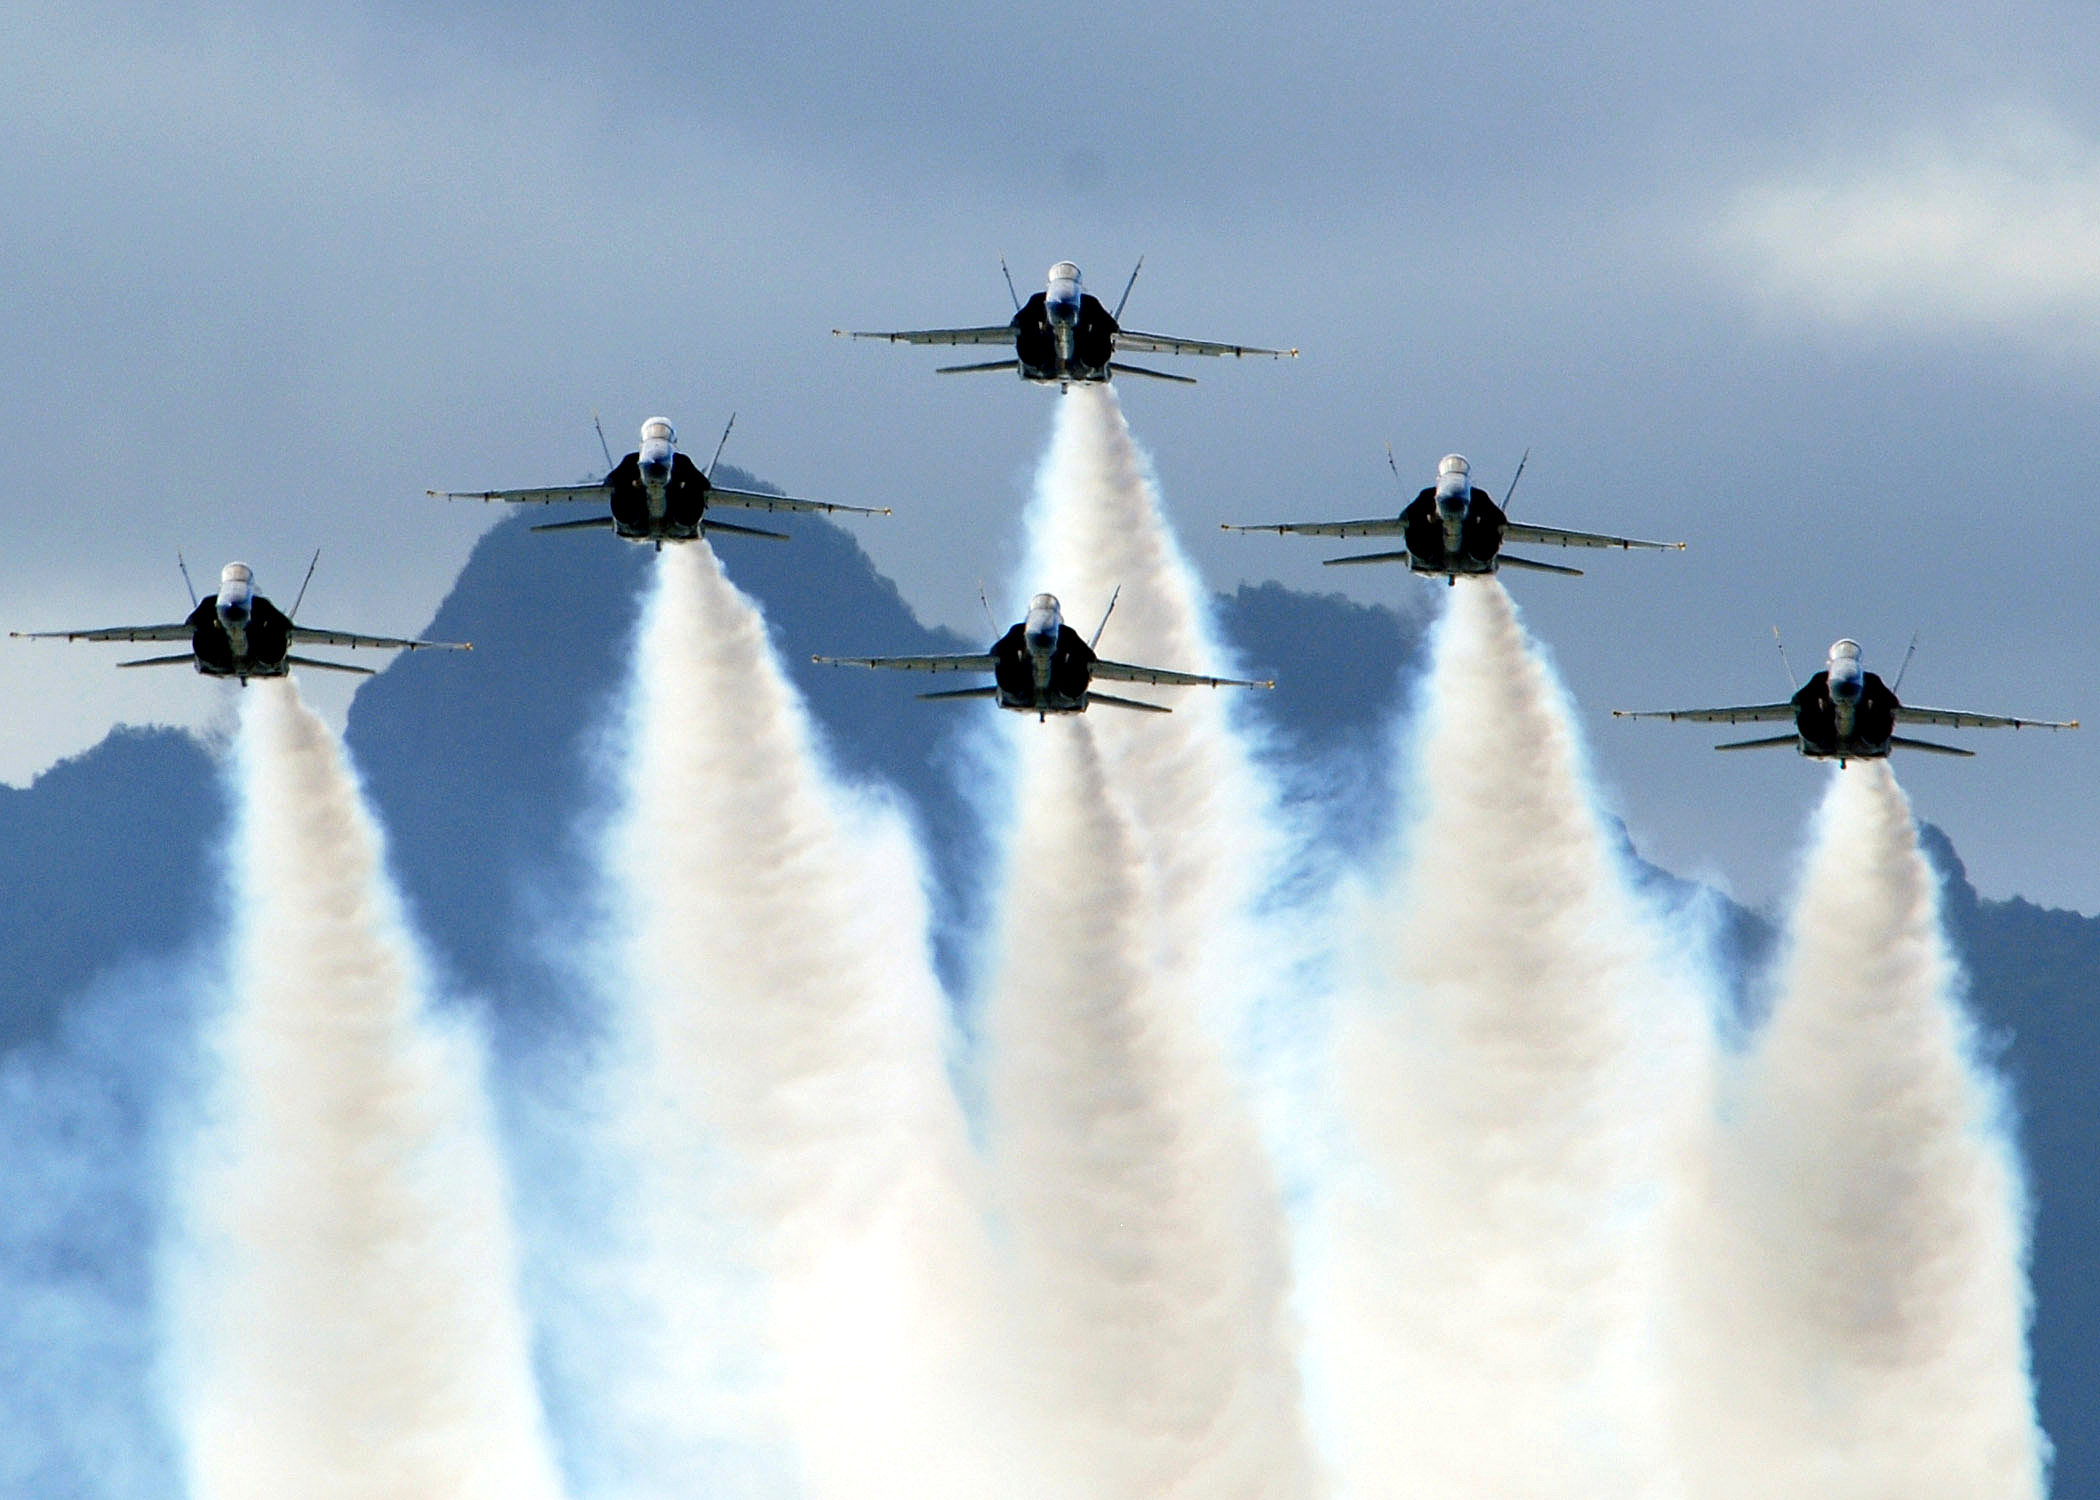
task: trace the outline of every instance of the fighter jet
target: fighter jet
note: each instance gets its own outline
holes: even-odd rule
[[[1486,491],[1472,486],[1469,461],[1455,453],[1440,459],[1436,484],[1421,490],[1397,517],[1345,521],[1223,526],[1228,531],[1331,536],[1400,536],[1404,549],[1328,559],[1326,565],[1404,562],[1413,573],[1445,577],[1453,586],[1460,575],[1484,576],[1506,567],[1580,577],[1582,570],[1503,553],[1504,541],[1600,548],[1683,550],[1684,542],[1655,542],[1512,522]],[[1528,458],[1528,452],[1504,498],[1512,495]],[[1389,451],[1389,465],[1398,479],[1400,473]]]
[[[1107,661],[1093,650],[1108,619],[1106,613],[1091,642],[1063,621],[1058,599],[1043,592],[1033,597],[1026,619],[1014,625],[984,654],[861,658],[813,657],[817,663],[932,672],[993,673],[994,685],[918,694],[928,700],[992,698],[1003,708],[1037,714],[1039,721],[1052,714],[1084,713],[1093,703],[1158,713],[1172,711],[1162,705],[1095,692],[1090,685],[1097,678],[1162,686],[1228,686],[1273,688],[1274,682],[1225,679]]]
[[[1083,287],[1079,267],[1065,260],[1050,267],[1045,290],[1022,303],[1007,273],[1007,282],[1016,310],[1009,324],[980,327],[886,332],[834,330],[834,335],[924,345],[1011,345],[1015,358],[938,368],[938,374],[1013,370],[1025,381],[1068,389],[1073,382],[1101,383],[1125,374],[1181,383],[1196,383],[1193,378],[1124,363],[1118,356],[1128,352],[1175,355],[1297,357],[1298,349],[1277,350],[1135,332],[1120,327],[1120,317],[1143,262],[1141,258],[1113,313]]]
[[[144,642],[189,640],[189,652],[120,662],[122,668],[191,664],[201,675],[236,678],[244,687],[250,677],[282,677],[295,666],[370,676],[375,669],[290,654],[292,645],[306,643],[350,648],[471,650],[471,644],[376,636],[299,626],[293,620],[305,591],[304,584],[289,615],[253,589],[253,572],[245,563],[233,562],[223,567],[218,594],[198,603],[192,589],[193,610],[185,620],[173,624],[49,632],[11,632],[16,638]]]
[[[1790,700],[1776,703],[1698,710],[1640,712],[1614,711],[1614,717],[1737,723],[1793,720],[1792,733],[1720,744],[1718,750],[1794,747],[1806,758],[1839,760],[1886,758],[1895,747],[1952,756],[1973,757],[1973,751],[1897,735],[1899,726],[1918,724],[1958,728],[2021,728],[2076,729],[2078,721],[2040,721],[1966,711],[1904,705],[1879,675],[1862,670],[1860,644],[1850,639],[1840,639],[1831,645],[1824,670],[1813,675]]]
[[[731,489],[714,484],[710,477],[721,452],[721,444],[705,473],[677,448],[676,430],[668,419],[653,416],[641,425],[639,448],[614,464],[608,448],[604,450],[609,471],[603,480],[586,484],[485,492],[427,492],[431,497],[534,504],[595,500],[609,505],[610,514],[535,526],[531,530],[544,532],[610,528],[623,539],[662,547],[666,541],[691,541],[705,534],[719,533],[787,540],[787,534],[714,520],[706,512],[716,507],[781,512],[809,512],[888,515],[890,510],[811,501]]]

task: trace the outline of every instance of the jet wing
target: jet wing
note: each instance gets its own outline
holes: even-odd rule
[[[708,505],[779,512],[811,512],[886,515],[893,514],[888,507],[872,508],[813,501],[712,486],[708,492]]]
[[[172,624],[128,627],[113,627],[78,631],[10,632],[12,637],[30,639],[58,639],[95,642],[125,642],[182,641],[192,639],[194,629],[186,622]]]
[[[1989,727],[2062,729],[2079,727],[2078,721],[2040,721],[1946,709],[1900,705],[1896,713],[1897,721],[1908,724],[1929,724],[1945,727],[1968,728],[1985,728]]]
[[[425,491],[429,497],[453,500],[472,500],[543,504],[592,499],[604,499],[608,493],[607,485],[601,483],[521,489],[506,491],[462,492]]]
[[[1098,678],[1156,685],[1201,686],[1230,686],[1274,688],[1274,680],[1243,680],[1212,677],[1096,659],[1090,666],[1091,676]]]
[[[932,672],[994,672],[997,665],[996,658],[990,654],[970,655],[912,656],[865,658],[842,658],[813,655],[812,660],[817,663]]]
[[[1525,543],[1549,544],[1568,547],[1616,548],[1660,550],[1685,550],[1685,542],[1661,542],[1640,540],[1587,532],[1566,530],[1509,522],[1504,527],[1504,540]]]
[[[835,329],[833,334],[856,339],[874,339],[918,345],[1013,345],[1017,334],[1010,323],[987,327],[894,331],[852,331]]]
[[[1298,356],[1298,349],[1274,349],[1189,339],[1123,330],[1115,334],[1115,345],[1118,353],[1132,352],[1161,354],[1246,357],[1259,356],[1278,358]]]
[[[1637,719],[1667,719],[1673,721],[1733,723],[1791,720],[1796,717],[1795,704],[1787,702],[1696,710],[1634,712],[1614,710],[1613,717]]]
[[[294,624],[289,631],[290,640],[350,648],[398,649],[402,650],[433,649],[472,650],[472,644],[367,635],[299,626]]]
[[[1222,525],[1223,530],[1247,533],[1256,532],[1341,537],[1403,535],[1406,525],[1397,517],[1315,523],[1281,523],[1250,525]]]

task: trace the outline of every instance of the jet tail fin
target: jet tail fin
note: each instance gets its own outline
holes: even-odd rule
[[[1142,269],[1144,257],[1141,253],[1111,317],[1119,324],[1127,302]]]
[[[130,668],[195,664],[196,658],[193,652],[187,652],[180,654],[132,660],[116,663],[119,668]]]
[[[1714,746],[1715,750],[1726,751],[1767,748],[1798,747],[1800,743],[1799,735],[1795,732],[1783,735],[1725,743]]]
[[[304,595],[310,584],[318,565],[319,549],[317,548],[291,609],[287,614],[288,619],[296,619],[297,612],[303,603]]]
[[[736,419],[736,413],[732,412],[708,466],[704,472],[710,481],[731,433]]]
[[[1171,713],[1171,709],[1164,705],[1144,702],[1090,691],[1087,698],[1088,705],[1105,704],[1129,709],[1160,713]]]
[[[1545,563],[1500,552],[1497,565],[1529,571],[1536,571],[1575,577],[1583,576],[1583,570],[1567,566]]]
[[[1961,757],[1974,757],[1975,751],[1904,737],[1892,737],[1889,742],[1891,746],[1943,755]]]

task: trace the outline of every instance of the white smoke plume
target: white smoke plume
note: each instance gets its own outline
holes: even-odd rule
[[[1693,1120],[1704,1021],[1640,906],[1588,792],[1568,709],[1498,582],[1461,580],[1434,632],[1394,866],[1347,906],[1332,1065],[1345,1144],[1317,1238],[1317,1382],[1348,1494],[1414,1500],[1655,1495],[1669,1490],[1657,1348],[1671,1182]]]
[[[1151,1208],[1110,1237],[1144,1265],[1134,1292],[1117,1257],[1042,1218],[1022,1258],[1040,1287],[1067,1288],[1076,1310],[1051,1330],[1068,1371],[1115,1363],[1144,1339],[1177,1358],[1145,1360],[1149,1394],[1107,1410],[1130,1376],[1071,1391],[1076,1422],[1098,1424],[1100,1479],[1119,1494],[1300,1496],[1319,1487],[1300,1398],[1284,1220],[1237,1057],[1253,1013],[1278,993],[1289,956],[1257,910],[1275,865],[1268,797],[1231,722],[1226,690],[1170,690],[1171,717],[1097,707],[1081,731],[1043,726],[1027,736],[991,1040],[1001,1176],[1044,1206],[1062,1196]],[[1063,397],[1029,517],[1028,590],[1058,591],[1082,631],[1122,588],[1101,652],[1112,658],[1189,671],[1223,672],[1200,582],[1178,552],[1146,467],[1108,386],[1077,386]],[[1111,1100],[1126,1130],[1113,1147],[1071,1135]],[[1065,948],[1095,955],[1065,982],[1046,984],[1042,968],[1066,973]],[[1098,1030],[1106,1017],[1139,1038],[1122,1051]],[[1027,890],[1048,879],[1055,887],[1042,921]]]
[[[667,1493],[684,1493],[719,1460],[708,1453],[762,1436],[785,1455],[785,1473],[756,1468],[743,1482],[825,1500],[959,1500],[1001,1487],[987,1451],[998,1444],[982,1334],[990,1318],[977,1167],[946,1070],[953,1040],[927,947],[927,911],[907,830],[893,811],[849,797],[824,773],[804,708],[781,670],[757,609],[724,578],[710,547],[666,549],[639,636],[625,814],[610,843],[630,1068],[619,1080],[627,1146],[644,1159],[637,1292],[659,1335],[638,1380],[662,1405],[647,1421],[694,1472],[666,1475]]]
[[[1689,1418],[1706,1459],[1698,1492],[1717,1497],[1786,1494],[1804,1500],[1867,1500],[1890,1496],[2031,1500],[2042,1493],[2046,1448],[2036,1424],[2024,1343],[2027,1307],[2021,1186],[2001,1128],[1995,1082],[1982,1073],[1939,918],[1937,879],[1919,849],[1908,803],[1885,762],[1856,764],[1832,774],[1790,922],[1774,1008],[1743,1064],[1714,1153],[1710,1217],[1691,1261],[1705,1340]]]
[[[513,1251],[475,1039],[461,1023],[429,1013],[416,957],[382,867],[380,842],[338,742],[286,681],[254,683],[244,695],[235,772],[240,810],[232,857],[236,929],[230,963],[231,1000],[214,1039],[220,1094],[201,1160],[184,1184],[190,1242],[182,1246],[175,1360],[191,1494],[199,1500],[428,1500],[548,1500],[561,1493],[543,1428],[514,1281]]]
[[[1296,1500],[1316,1488],[1300,1418],[1297,1376],[1280,1323],[1283,1275],[1275,1205],[1259,1172],[1217,1047],[1186,1012],[1186,998],[1150,958],[1158,905],[1153,872],[1086,721],[1022,725],[1020,805],[1005,896],[998,974],[987,1020],[994,1150],[1015,1263],[1011,1304],[1030,1367],[1033,1416],[1044,1468],[1039,1493],[1062,1497]]]
[[[1171,718],[1109,708],[1098,712],[1097,742],[1130,807],[1160,903],[1152,940],[1160,969],[1187,978],[1221,1025],[1236,1026],[1277,968],[1249,923],[1281,854],[1272,832],[1271,793],[1257,776],[1232,722],[1234,689],[1137,690],[1173,707]],[[1055,429],[1028,519],[1030,541],[1026,590],[1059,592],[1076,628],[1090,633],[1113,597],[1116,606],[1099,645],[1104,657],[1171,669],[1229,676],[1200,579],[1181,554],[1161,505],[1156,486],[1108,384],[1080,384],[1060,398]]]

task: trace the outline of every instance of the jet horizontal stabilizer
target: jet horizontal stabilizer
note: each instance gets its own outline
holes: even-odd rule
[[[1020,365],[1017,359],[941,367],[937,367],[935,373],[972,373],[997,371],[1018,370]]]
[[[1109,367],[1111,378],[1123,375],[1133,375],[1176,383],[1194,384],[1199,382],[1193,377],[1183,376],[1132,365],[1118,361],[1113,363]]]
[[[1727,751],[1751,749],[1791,747],[1798,748],[1800,741],[1798,734],[1791,734],[1719,744],[1713,748],[1720,751]]]
[[[1515,556],[1505,552],[1499,554],[1499,566],[1512,567],[1522,570],[1543,572],[1568,576],[1584,576],[1581,569],[1560,565],[1550,564]]]
[[[920,700],[942,700],[988,698],[997,696],[999,690],[995,685],[971,688],[946,690],[922,693],[916,695]]]
[[[1888,742],[1891,746],[1943,755],[1962,757],[1974,757],[1975,751],[1903,737],[1892,737]]]
[[[287,655],[283,660],[287,666],[295,666],[334,671],[358,675],[375,675],[375,669],[359,666],[297,656]]]
[[[611,529],[617,524],[611,515],[604,515],[568,521],[535,525],[528,529],[534,532],[552,532],[591,529]]]
[[[790,540],[788,534],[729,523],[710,520],[704,520],[699,524],[702,531],[709,534],[719,532],[731,534],[786,541]]]
[[[129,668],[180,665],[194,665],[196,661],[194,653],[185,652],[181,654],[131,660],[117,663],[118,668]]]
[[[1410,559],[1410,554],[1404,550],[1348,556],[1324,560],[1323,565],[1328,566],[1385,563],[1407,563]]]
[[[1105,704],[1129,709],[1160,713],[1171,713],[1171,709],[1164,705],[1144,702],[1093,692],[1089,692],[1087,699],[1088,704]]]

